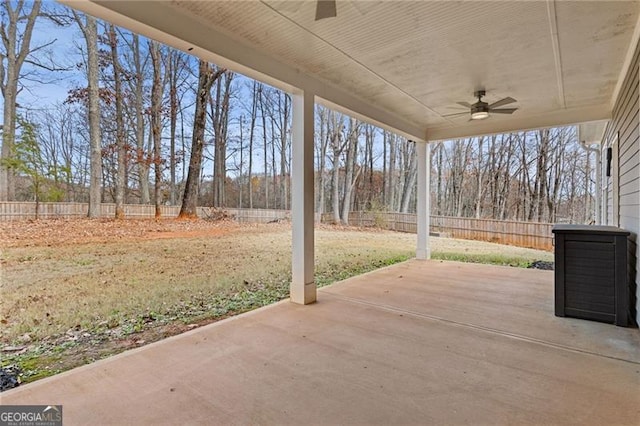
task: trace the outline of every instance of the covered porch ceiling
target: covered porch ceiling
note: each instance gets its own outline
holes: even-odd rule
[[[63,0],[72,6],[183,50],[288,91],[304,90],[314,93],[321,102],[418,140],[437,140],[608,119],[632,54],[640,35],[638,23],[640,5],[639,1],[529,1],[507,2],[478,1],[468,2],[436,1],[357,1],[337,0],[337,17],[315,21],[315,1],[208,1],[174,0],[162,2],[75,1]],[[470,121],[468,114],[450,118],[444,115],[465,111],[456,102],[474,102],[473,91],[484,88],[487,94],[484,100],[491,103],[508,96],[516,99],[514,115],[493,114],[486,120]]]

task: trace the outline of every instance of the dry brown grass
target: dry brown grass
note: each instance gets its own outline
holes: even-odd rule
[[[290,278],[291,258],[291,233],[288,224],[253,225],[223,224],[200,221],[129,221],[125,222],[80,220],[76,221],[43,221],[19,224],[0,224],[2,243],[0,282],[0,319],[1,323],[0,342],[7,345],[26,333],[35,340],[62,333],[72,328],[90,330],[99,327],[112,328],[122,324],[125,319],[145,314],[172,315],[179,319],[195,306],[222,294],[232,295],[245,289],[266,288],[285,285]],[[316,262],[319,281],[341,277],[337,272],[343,269],[356,272],[378,262],[394,261],[411,256],[415,246],[415,235],[373,230],[348,230],[322,226],[316,232]],[[533,259],[549,260],[550,254],[533,250],[510,248],[489,243],[433,238],[433,250],[444,252],[489,253],[504,252]]]

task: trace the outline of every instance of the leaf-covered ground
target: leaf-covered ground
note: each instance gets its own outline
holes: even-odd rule
[[[2,365],[17,364],[22,371],[24,380],[32,380],[166,337],[214,321],[286,298],[290,279],[291,259],[291,230],[289,224],[242,225],[227,221],[128,220],[124,221],[76,219],[0,223],[0,361]],[[415,235],[373,230],[320,226],[316,231],[316,283],[323,285],[409,258],[414,254]],[[461,260],[524,266],[535,260],[553,260],[550,253],[480,242],[432,238],[434,258]]]

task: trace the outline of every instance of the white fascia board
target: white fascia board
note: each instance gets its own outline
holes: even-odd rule
[[[426,126],[417,125],[340,89],[308,75],[302,71],[282,63],[276,59],[192,18],[181,13],[165,1],[148,2],[144,1],[113,1],[59,0],[64,4],[115,24],[180,50],[283,90],[290,93],[305,91],[315,94],[330,106],[339,106],[341,111],[398,133],[415,140],[425,140]]]
[[[639,15],[625,57],[618,79],[614,88],[610,102],[610,106],[612,110],[617,102],[623,84],[626,77],[630,71],[632,61],[639,43],[640,43],[640,15]]]
[[[597,121],[593,122],[583,123],[578,126],[578,140],[588,146],[595,144],[600,144],[604,138],[606,128],[608,121]]]
[[[471,125],[467,124],[456,127],[450,127],[438,129],[432,128],[428,130],[427,137],[430,142],[504,133],[571,125],[593,121],[608,120],[611,118],[611,111],[608,104],[583,108],[565,109],[534,116],[511,117],[507,120],[500,120],[492,121],[491,117],[485,120],[478,122],[471,122]]]
[[[336,103],[330,100],[323,98],[321,94],[316,95],[316,103],[320,104],[326,107],[353,117],[361,121],[364,121],[389,131],[400,135],[409,140],[417,142],[426,142],[426,129],[420,129],[421,138],[417,136],[413,133],[409,133],[398,128],[381,121],[374,119],[375,115],[375,107],[371,105],[364,105],[363,108],[359,108],[360,112],[356,112],[355,106],[350,107],[349,96],[339,99],[340,103]]]

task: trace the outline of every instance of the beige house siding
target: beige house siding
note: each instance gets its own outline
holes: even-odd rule
[[[640,227],[640,137],[639,128],[640,120],[639,85],[640,47],[635,53],[621,90],[613,110],[612,119],[607,128],[603,147],[613,146],[612,177],[605,178],[604,182],[607,200],[605,204],[606,210],[603,219],[607,224],[617,225],[631,232],[631,243],[628,248],[632,267],[630,273],[630,278],[635,284],[635,301],[636,321],[640,321],[639,311],[640,307],[638,302],[640,295],[636,271],[640,270],[638,247],[636,243]],[[606,159],[606,151],[603,155],[603,160]]]

